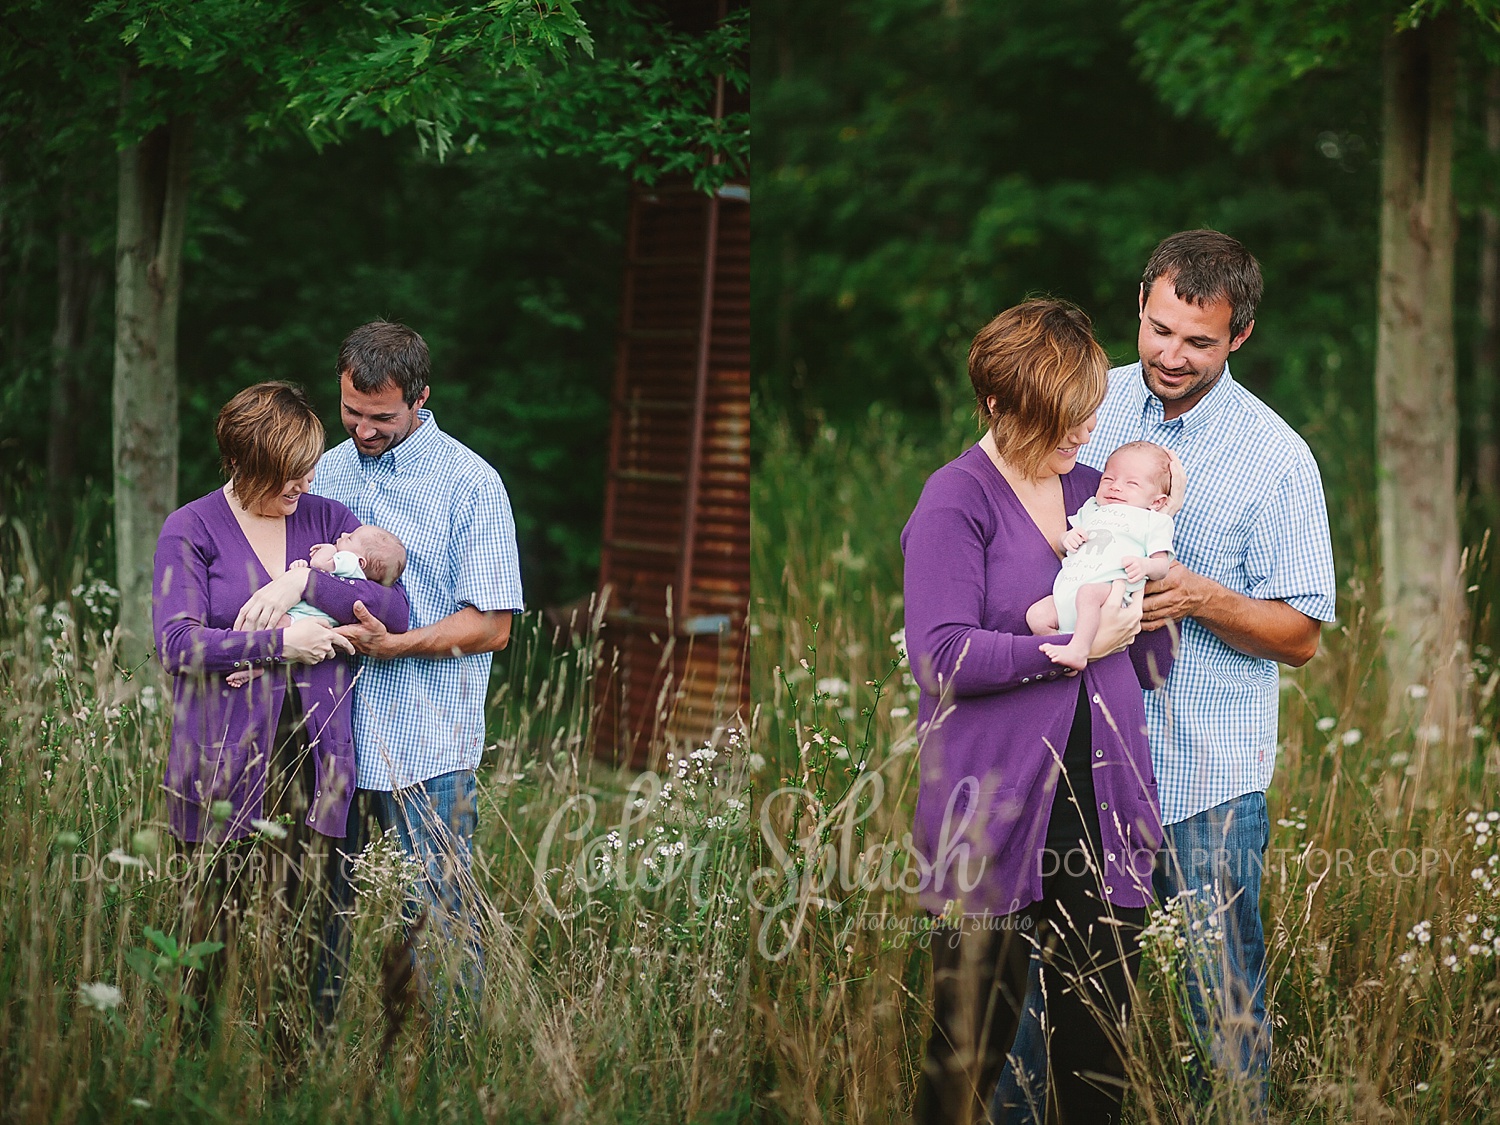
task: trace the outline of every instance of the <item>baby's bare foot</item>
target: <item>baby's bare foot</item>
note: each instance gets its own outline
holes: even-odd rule
[[[1087,650],[1072,644],[1062,645],[1048,644],[1044,643],[1039,646],[1040,651],[1047,655],[1055,663],[1079,671],[1087,667],[1088,660]]]

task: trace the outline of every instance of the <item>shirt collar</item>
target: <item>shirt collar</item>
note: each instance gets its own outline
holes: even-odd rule
[[[405,439],[375,459],[360,455],[360,461],[368,465],[377,464],[399,471],[409,469],[430,453],[441,439],[441,432],[431,411],[424,408],[418,410],[419,424]]]
[[[1224,370],[1207,395],[1187,411],[1171,421],[1180,423],[1184,434],[1192,433],[1209,423],[1220,410],[1231,395],[1234,382],[1227,361]],[[1165,424],[1163,403],[1145,386],[1143,366],[1137,364],[1137,386],[1140,394],[1143,414],[1150,422]]]

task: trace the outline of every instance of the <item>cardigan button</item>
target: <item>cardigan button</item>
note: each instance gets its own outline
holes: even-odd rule
[[[1105,753],[1101,750],[1096,750],[1095,753],[1096,758],[1102,758]]]
[[[1092,697],[1092,701],[1096,704],[1100,704],[1102,701],[1100,695],[1096,692]]]
[[[1114,862],[1116,859],[1116,853],[1107,853],[1107,860],[1110,862]]]
[[[1100,805],[1101,810],[1108,810],[1108,802],[1101,802]]]
[[[1112,895],[1114,892],[1114,888],[1110,885],[1106,885],[1105,889],[1105,893]]]
[[[1030,681],[1029,677],[1023,677],[1021,681],[1023,684],[1031,682]]]

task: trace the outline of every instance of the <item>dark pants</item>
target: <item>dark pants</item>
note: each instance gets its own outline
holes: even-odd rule
[[[265,902],[266,914],[257,935],[261,946],[273,951],[272,981],[303,980],[311,986],[312,1005],[307,1004],[308,993],[288,998],[272,990],[274,1006],[301,1008],[318,1023],[324,1022],[324,1006],[319,1003],[315,980],[329,972],[328,964],[340,940],[342,921],[331,907],[330,891],[337,883],[335,842],[304,823],[316,788],[316,776],[298,693],[289,685],[278,721],[268,775],[263,816],[286,833],[278,838],[274,829],[244,840],[216,843],[185,843],[199,878],[186,907],[189,941],[222,941],[225,951],[211,955],[190,992],[203,1008],[207,1033],[219,1002],[224,968],[237,947],[240,918],[253,903]],[[288,1043],[287,1020],[277,1019],[277,1042]]]
[[[937,926],[932,933],[934,1025],[917,1094],[915,1116],[919,1124],[986,1122],[986,1108],[1020,1024],[1033,946],[1039,948],[1053,1091],[1048,1101],[1049,1119],[1069,1125],[1106,1125],[1118,1121],[1125,1087],[1124,1041],[1139,958],[1138,936],[1145,919],[1145,908],[1121,908],[1106,903],[1098,885],[1099,832],[1089,763],[1091,739],[1088,706],[1080,700],[1064,757],[1065,777],[1059,779],[1042,855],[1043,893],[1041,900],[1012,915],[967,917],[960,926]]]

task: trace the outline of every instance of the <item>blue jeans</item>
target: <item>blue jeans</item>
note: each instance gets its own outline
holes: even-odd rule
[[[346,859],[338,866],[341,874],[331,895],[337,912],[352,909],[353,891],[348,860],[360,854],[369,839],[369,821],[372,817],[385,832],[394,826],[405,851],[424,869],[405,912],[410,925],[425,906],[428,930],[443,938],[433,956],[417,959],[415,964],[425,975],[441,1001],[447,992],[437,984],[446,955],[457,946],[463,949],[463,961],[459,969],[460,990],[477,998],[483,980],[483,954],[479,936],[479,913],[472,870],[472,848],[477,819],[477,783],[472,769],[446,773],[395,792],[360,790],[350,811],[347,833],[339,848]],[[340,925],[336,940],[336,970],[330,974],[321,973],[316,993],[324,998],[330,1018],[342,988],[347,952],[347,930]]]
[[[1041,956],[1039,951],[1033,951],[1030,961],[1024,1010],[1009,1054],[989,1107],[990,1116],[997,1125],[1042,1125],[1046,1121],[1048,1061],[1046,1038],[1042,1024],[1043,996],[1041,985]]]
[[[1222,931],[1222,941],[1190,939],[1186,981],[1189,1006],[1201,1045],[1218,1071],[1254,1084],[1257,1099],[1263,1101],[1270,1058],[1271,1034],[1265,1013],[1266,951],[1260,909],[1261,882],[1270,835],[1265,793],[1252,791],[1167,828],[1166,846],[1152,878],[1157,896],[1163,902],[1176,895],[1188,895],[1189,915],[1207,923],[1200,933]]]
[[[1260,910],[1261,879],[1269,840],[1269,821],[1264,793],[1252,791],[1168,827],[1152,880],[1159,903],[1189,891],[1190,915],[1223,933],[1222,941],[1194,941],[1184,971],[1189,1012],[1201,1044],[1216,1070],[1250,1083],[1253,1099],[1264,1105],[1272,1035],[1265,1017],[1265,945]],[[1032,1125],[1045,1119],[1046,1042],[1039,1016],[1042,1005],[1037,959],[1033,956],[1024,1011],[1007,1064],[992,1098],[990,1113],[997,1125]],[[1026,1074],[1024,1084],[1015,1073],[1017,1066]]]

